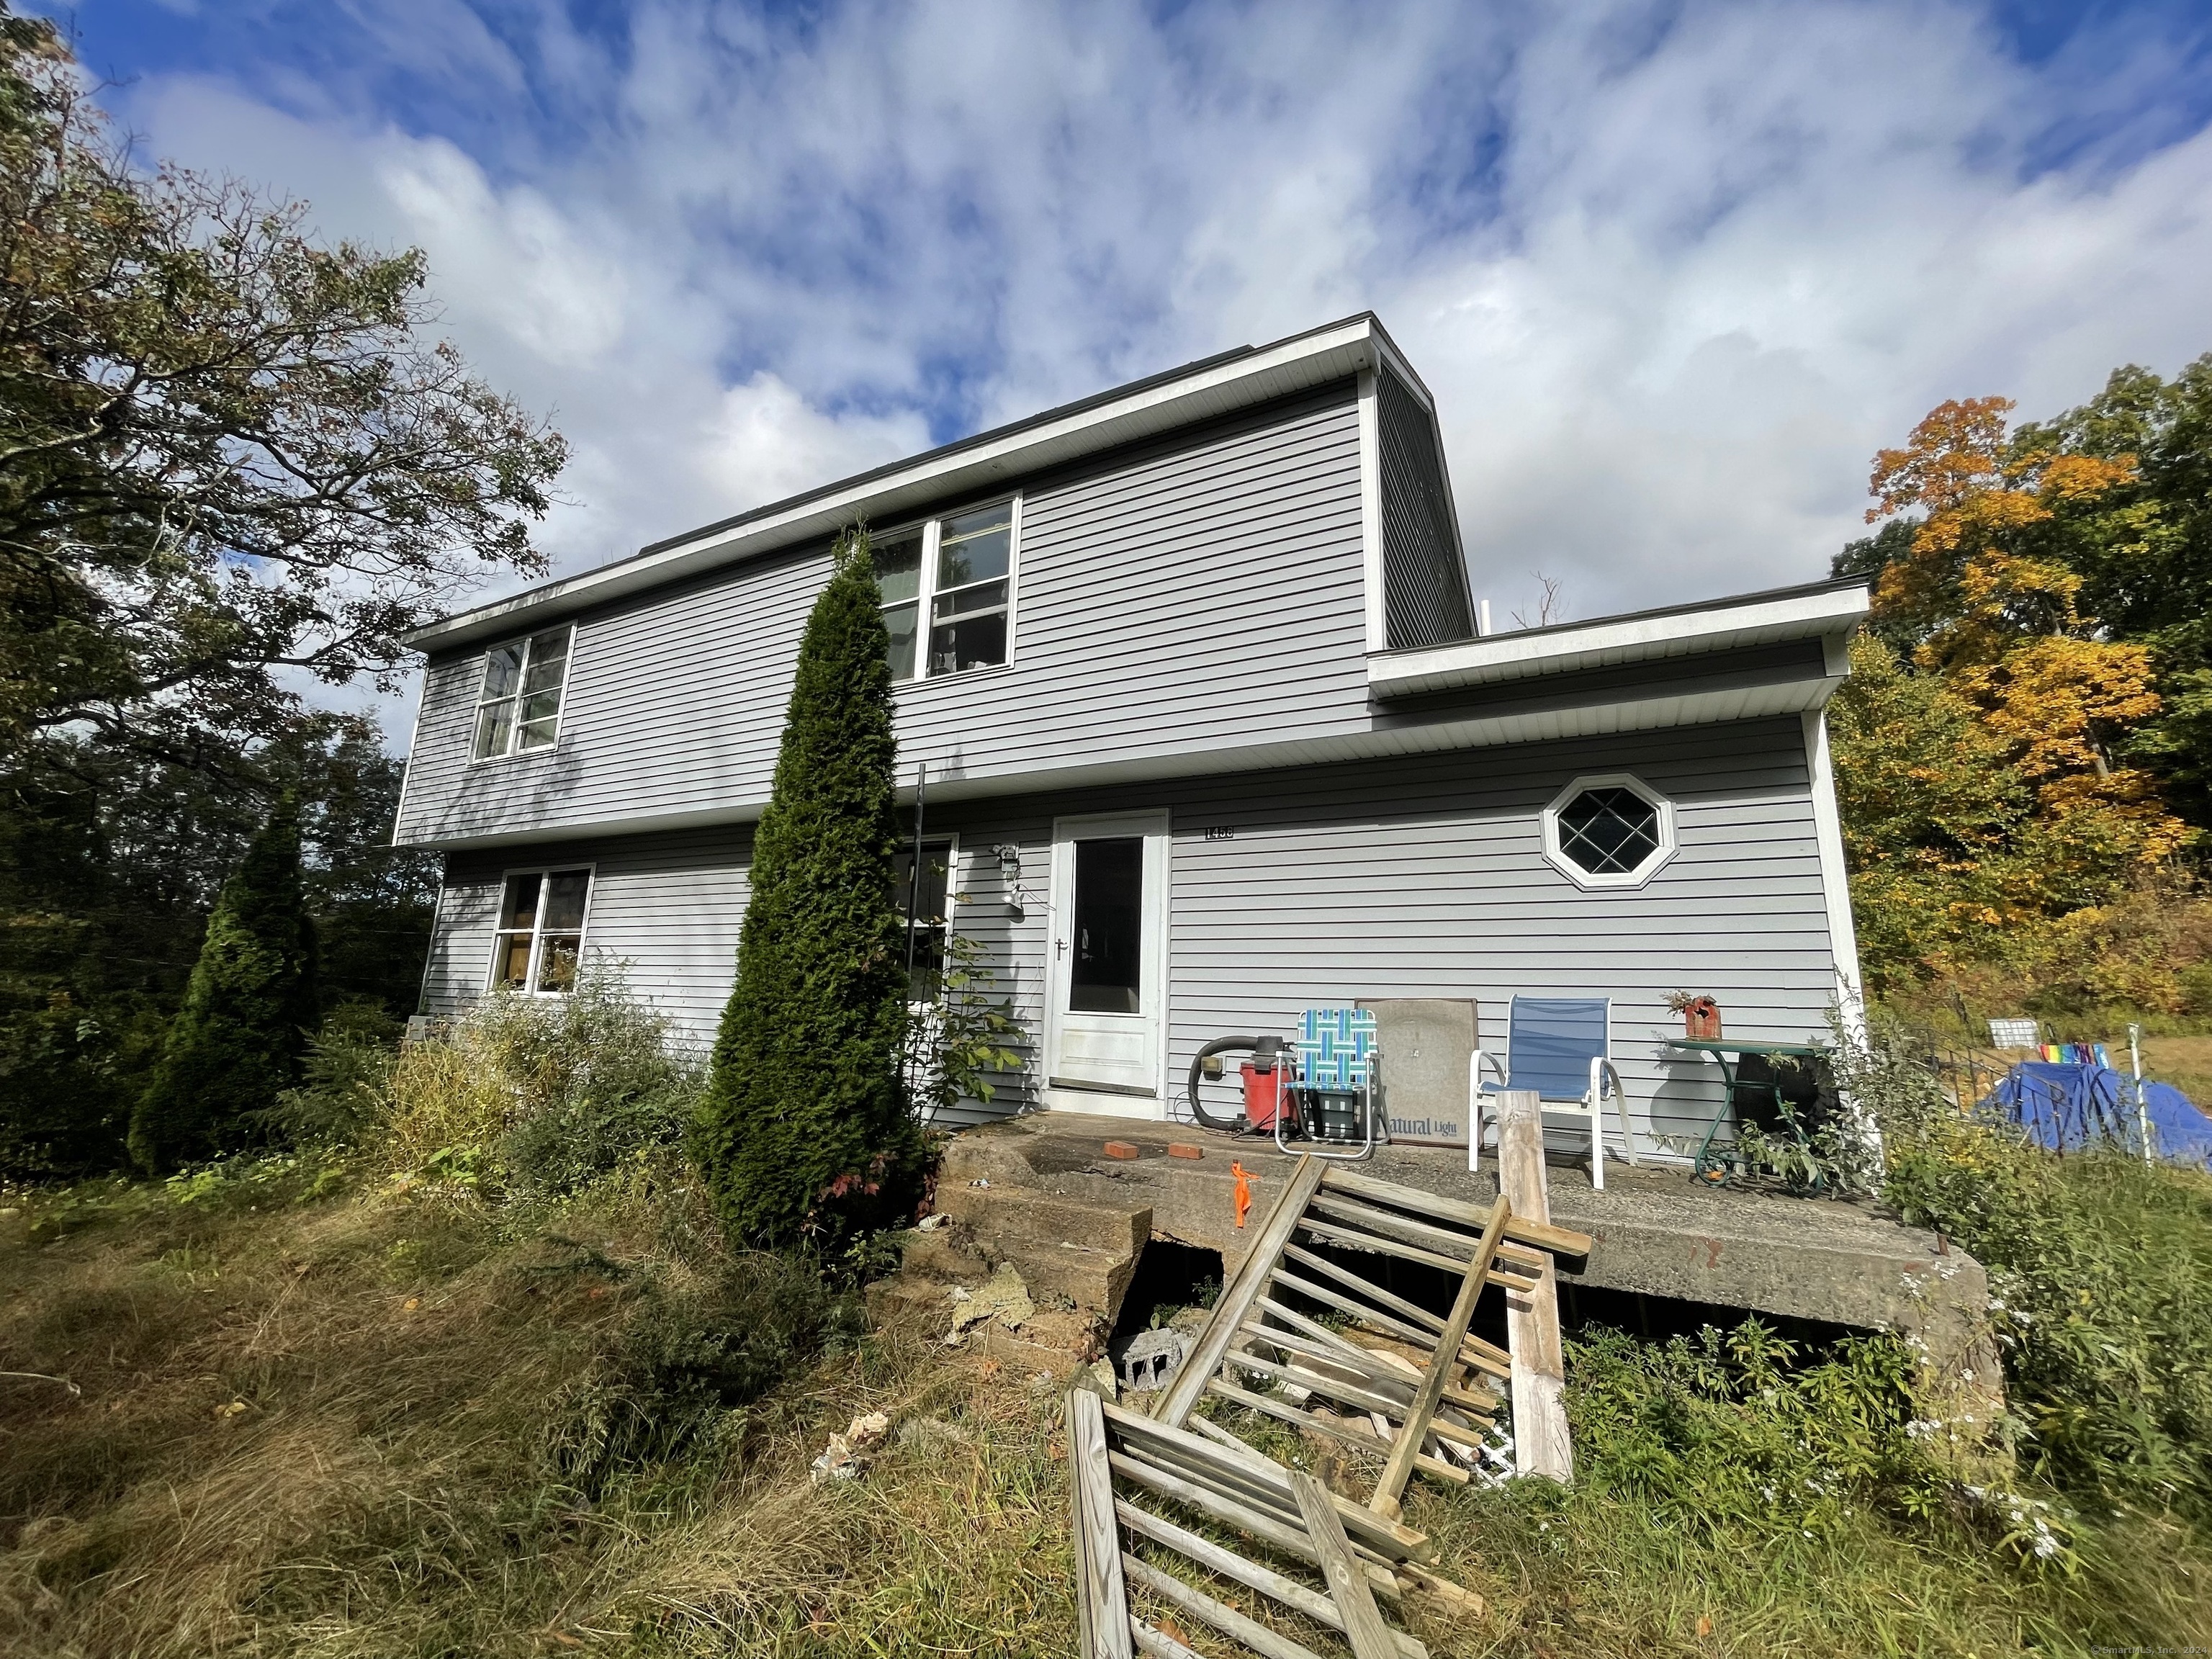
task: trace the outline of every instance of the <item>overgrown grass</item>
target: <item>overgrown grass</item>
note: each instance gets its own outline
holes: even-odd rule
[[[729,1249],[672,1142],[689,1081],[644,1015],[585,1006],[578,1016],[495,1009],[449,1046],[336,1053],[318,1077],[323,1149],[200,1170],[155,1186],[117,1182],[11,1198],[0,1231],[0,1652],[64,1656],[1072,1654],[1074,1643],[1060,1395],[1072,1357],[946,1351],[924,1322],[868,1328],[846,1268]],[[1802,1354],[1755,1325],[1656,1346],[1599,1332],[1569,1346],[1577,1482],[1460,1491],[1416,1482],[1407,1518],[1437,1540],[1443,1569],[1489,1600],[1480,1620],[1413,1604],[1413,1627],[1437,1656],[1990,1654],[2212,1646],[2212,1542],[2206,1537],[2212,1182],[2105,1158],[2057,1160],[1946,1110],[1900,1045],[1876,1043],[1850,1079],[1887,1133],[1891,1199],[1981,1254],[1998,1285],[2022,1462],[1960,1462],[1900,1341],[1870,1337]],[[878,1409],[897,1425],[861,1481],[815,1486],[808,1466],[830,1431]],[[1326,1476],[1346,1453],[1255,1422],[1255,1443]],[[517,1128],[562,1113],[582,1151],[534,1159]]]
[[[2007,1127],[1950,1115],[1893,1151],[1887,1195],[1907,1217],[1957,1237],[1988,1267],[2014,1407],[2030,1430],[2022,1449],[2033,1466],[2088,1504],[2154,1513],[2172,1506],[2202,1524],[2212,1519],[2212,1178],[2104,1150],[2060,1159],[2027,1145]]]
[[[605,1182],[583,1199],[528,1210],[355,1190],[311,1199],[314,1170],[283,1160],[198,1185],[114,1189],[33,1205],[8,1222],[0,1370],[0,1651],[31,1653],[523,1653],[605,1639],[651,1651],[824,1651],[806,1628],[824,1606],[895,1604],[947,1632],[1004,1620],[1024,1598],[1057,1620],[1066,1612],[1060,1507],[1031,1498],[1058,1475],[1045,1450],[1057,1391],[969,1394],[974,1376],[936,1372],[918,1334],[866,1331],[856,1300],[793,1258],[729,1252],[698,1194],[678,1176]],[[929,1508],[882,1537],[885,1484],[814,1492],[805,1464],[857,1409],[945,1421],[884,1455],[884,1480],[910,1468]],[[1022,1543],[978,1564],[958,1540],[1011,1529]]]
[[[468,1192],[394,1191],[373,1168],[295,1158],[170,1183],[46,1196],[5,1224],[0,1368],[67,1379],[0,1382],[0,1651],[62,1655],[465,1654],[834,1655],[1073,1653],[1060,1382],[1036,1380],[1036,1361],[949,1355],[925,1328],[861,1329],[853,1302],[800,1262],[728,1251],[699,1194],[665,1161],[559,1201],[497,1204]],[[2143,1510],[2065,1518],[2066,1556],[2040,1559],[2001,1510],[1967,1498],[1916,1437],[1906,1355],[1887,1341],[1798,1357],[1755,1329],[1663,1349],[1606,1336],[1573,1345],[1570,1364],[1579,1474],[1574,1488],[1451,1492],[1417,1482],[1409,1519],[1436,1534],[1446,1569],[1492,1603],[1479,1621],[1415,1607],[1419,1632],[1439,1656],[1887,1652],[1955,1655],[2212,1642],[2206,1547],[2186,1527]],[[886,1410],[898,1427],[862,1482],[812,1486],[808,1462],[859,1410]],[[1326,1455],[1287,1433],[1275,1450],[1313,1464]]]

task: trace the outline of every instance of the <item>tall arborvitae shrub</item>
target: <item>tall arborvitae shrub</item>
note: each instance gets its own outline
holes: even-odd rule
[[[734,987],[723,1017],[696,1139],[698,1158],[732,1237],[750,1243],[831,1243],[888,1221],[915,1198],[920,1170],[920,1143],[900,1077],[907,996],[904,927],[894,897],[893,855],[902,833],[894,802],[895,746],[887,635],[865,531],[840,538],[832,578],[815,605],[805,632],[769,802],[757,829]]]
[[[184,998],[152,1078],[132,1116],[128,1141],[134,1161],[149,1173],[234,1150],[254,1136],[253,1116],[276,1107],[279,1092],[299,1083],[304,1043],[319,1020],[316,937],[303,900],[300,872],[300,827],[296,803],[289,796],[279,803],[222,890]]]

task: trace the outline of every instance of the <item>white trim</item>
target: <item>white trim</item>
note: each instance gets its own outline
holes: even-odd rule
[[[1392,696],[1493,684],[1634,662],[1810,638],[1845,640],[1869,609],[1868,592],[1863,586],[1772,599],[1754,596],[1652,616],[1500,634],[1451,645],[1371,656],[1368,665],[1369,689],[1374,696]],[[1824,677],[1839,682],[1831,653],[1824,645]]]
[[[1008,586],[1006,605],[1007,629],[1004,666],[1012,668],[1018,660],[1018,625],[1024,518],[1024,492],[1016,491],[1010,499],[1010,542],[1007,579]]]
[[[1850,676],[1850,647],[1856,630],[1826,633],[1821,635],[1824,669],[1829,678],[1838,683]]]
[[[1670,799],[1632,774],[1617,773],[1578,776],[1560,791],[1541,811],[1541,830],[1544,857],[1577,885],[1589,890],[1619,890],[1641,888],[1673,857],[1678,847],[1674,805]],[[1624,787],[1653,807],[1657,817],[1658,846],[1632,871],[1599,874],[1584,870],[1565,853],[1559,833],[1559,815],[1568,804],[1587,790]]]
[[[1379,422],[1379,389],[1376,371],[1365,368],[1358,376],[1358,417],[1365,639],[1368,652],[1380,652],[1388,647],[1380,474]]]
[[[409,647],[431,653],[518,628],[544,627],[521,619],[555,606],[562,613],[750,556],[831,536],[856,518],[896,520],[951,496],[1003,491],[1020,476],[1203,420],[1350,378],[1376,362],[1379,325],[1364,315],[1036,424],[825,490],[734,525],[700,532],[674,544],[442,619],[404,636]]]
[[[1172,927],[1172,814],[1165,809],[1054,817],[1051,826],[1048,915],[1044,939],[1042,1030],[1039,1033],[1039,1075],[1036,1097],[1048,1109],[1161,1121],[1170,1118],[1168,1068],[1171,1002],[1170,936]],[[1157,1030],[1152,1096],[1051,1086],[1057,1060],[1053,1035],[1066,993],[1067,961],[1058,946],[1057,930],[1066,922],[1061,907],[1073,907],[1073,852],[1066,861],[1067,881],[1063,890],[1061,846],[1072,847],[1079,833],[1091,836],[1140,835],[1145,840],[1144,875],[1151,901],[1146,921],[1158,917],[1158,926],[1148,928],[1142,971],[1157,988],[1154,1018]]]
[[[542,865],[526,865],[501,870],[491,938],[492,947],[483,981],[483,994],[489,994],[502,988],[499,981],[500,957],[499,940],[503,935],[518,931],[502,927],[506,896],[514,876],[534,874],[541,878],[531,931],[531,946],[524,984],[514,993],[533,997],[566,996],[567,992],[537,989],[543,945],[544,913],[552,874],[584,871],[587,878],[583,919],[577,931],[577,973],[582,975],[587,949],[592,906],[597,893],[596,860],[567,860]]]
[[[1378,368],[1386,368],[1395,374],[1404,387],[1433,421],[1436,415],[1434,400],[1425,386],[1403,356],[1395,349],[1387,337],[1377,336],[1376,345]]]
[[[1022,494],[1015,491],[947,511],[921,521],[921,550],[917,578],[915,657],[915,672],[908,679],[894,681],[894,693],[908,687],[1011,668],[1015,660],[1022,527]],[[1007,507],[1009,545],[1005,608],[1006,623],[1006,654],[1002,661],[935,675],[929,672],[930,643],[934,624],[933,604],[940,590],[938,565],[941,556],[943,524],[950,519],[988,511],[1002,504]],[[894,533],[902,534],[917,527],[910,523]],[[884,611],[907,601],[896,601],[878,607]]]
[[[478,755],[474,752],[483,710],[488,704],[483,691],[491,652],[515,641],[512,637],[487,646],[482,659],[475,700],[471,706],[467,729],[468,765],[471,767],[501,762],[538,758],[558,751],[568,724],[569,684],[576,656],[578,628],[574,621],[534,629],[518,636],[525,652],[516,692],[509,698],[491,701],[513,702],[517,716],[511,728],[511,741],[519,743],[523,690],[532,659],[530,647],[537,638],[556,633],[567,634],[562,659],[563,675],[557,693],[554,741],[541,747],[525,750],[514,746],[496,755]]]
[[[1849,875],[1835,793],[1832,759],[1822,709],[1813,709],[1802,715],[1815,835],[1835,975],[1838,1006],[1848,1030],[1863,1040],[1865,1018],[1859,980],[1859,959],[1849,887]]]

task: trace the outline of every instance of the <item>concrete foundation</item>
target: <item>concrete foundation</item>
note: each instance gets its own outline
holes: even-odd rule
[[[1698,1186],[1683,1167],[1607,1165],[1606,1190],[1594,1191],[1583,1167],[1554,1163],[1547,1172],[1553,1222],[1590,1234],[1595,1242],[1587,1262],[1561,1264],[1561,1283],[1906,1334],[1923,1343],[1931,1374],[1990,1405],[2001,1397],[2001,1372],[1986,1322],[1987,1281],[1981,1265],[1931,1232],[1906,1227],[1865,1206]],[[1267,1141],[1170,1126],[1043,1113],[964,1132],[951,1141],[939,1182],[942,1194],[977,1182],[1024,1188],[1126,1210],[1150,1209],[1152,1235],[1219,1251],[1232,1273],[1290,1164]],[[1360,1168],[1386,1180],[1486,1204],[1497,1195],[1494,1163],[1470,1173],[1463,1151],[1389,1146]],[[1233,1163],[1246,1170],[1252,1206],[1245,1229],[1237,1227]],[[1108,1139],[1137,1149],[1136,1158],[1107,1157]],[[1200,1150],[1200,1158],[1169,1155],[1170,1142]]]

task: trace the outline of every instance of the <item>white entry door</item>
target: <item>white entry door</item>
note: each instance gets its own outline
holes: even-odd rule
[[[1164,1115],[1168,819],[1164,812],[1060,819],[1054,822],[1047,1030],[1047,1103],[1056,1108],[1156,1117]]]

